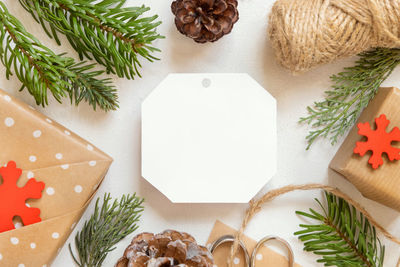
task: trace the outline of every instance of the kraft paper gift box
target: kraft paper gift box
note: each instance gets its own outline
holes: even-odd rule
[[[110,157],[94,146],[50,119],[39,113],[29,106],[11,97],[0,89],[0,162],[2,166],[13,160],[23,172],[17,184],[20,188],[26,184],[28,179],[34,177],[37,181],[46,183],[41,198],[28,200],[26,205],[41,209],[40,217],[42,221],[38,223],[0,233],[0,266],[15,267],[19,266],[32,267],[38,267],[49,266],[79,220],[87,205],[98,189],[112,161]],[[0,203],[0,211],[2,206],[10,203]],[[0,188],[2,180],[0,177]]]
[[[369,122],[372,128],[376,129],[375,121],[381,114],[385,114],[390,123],[385,131],[389,132],[395,127],[400,127],[400,90],[393,87],[391,88],[380,88],[378,93],[368,106],[362,113],[359,119],[347,137],[335,156],[330,165],[331,168],[341,174],[352,183],[356,186],[359,191],[366,197],[392,208],[400,211],[400,162],[396,161],[390,162],[385,153],[383,156],[383,165],[374,170],[368,162],[372,152],[369,152],[363,156],[353,153],[356,142],[366,140],[364,136],[359,135],[357,124],[362,123]],[[400,142],[392,142],[392,146],[400,149]]]

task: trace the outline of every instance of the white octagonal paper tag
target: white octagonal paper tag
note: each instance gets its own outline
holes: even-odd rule
[[[276,101],[269,93],[247,74],[170,74],[144,101],[142,107],[142,176],[173,202],[180,203],[244,203],[250,201],[272,177],[276,171],[276,152],[277,148],[276,135]]]

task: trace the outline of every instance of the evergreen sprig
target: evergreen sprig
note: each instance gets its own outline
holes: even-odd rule
[[[295,233],[304,244],[304,250],[322,256],[317,261],[327,266],[350,267],[383,267],[385,248],[380,242],[376,235],[376,230],[365,217],[352,206],[342,199],[330,193],[325,192],[327,208],[324,208],[320,201],[316,199],[323,211],[323,215],[310,208],[309,213],[299,211],[295,212],[299,215],[315,220],[319,223],[309,225],[301,224],[300,227],[304,229]]]
[[[75,235],[75,244],[78,254],[76,257],[72,251],[71,243],[69,246],[69,250],[76,264],[81,267],[101,267],[108,253],[115,249],[114,245],[130,234],[137,230],[137,224],[144,209],[142,205],[144,200],[134,195],[124,195],[119,199],[115,199],[113,203],[110,194],[105,194],[100,208],[100,198],[97,199],[94,212],[88,221],[86,221],[82,229]]]
[[[336,143],[338,138],[348,131],[348,129],[354,125],[362,111],[375,96],[380,86],[392,72],[396,66],[400,64],[400,49],[377,48],[371,51],[360,54],[360,57],[355,66],[347,68],[342,72],[331,77],[333,83],[332,90],[327,91],[325,100],[319,102],[315,102],[313,107],[307,107],[309,115],[300,119],[300,122],[305,122],[312,125],[317,130],[311,130],[309,134],[306,138],[308,142],[307,150],[318,137],[329,137],[332,144]]]
[[[77,106],[83,100],[89,103],[95,110],[97,106],[106,111],[116,109],[118,105],[116,90],[111,84],[110,79],[99,79],[99,76],[104,72],[93,70],[94,65],[87,65],[83,62],[76,63],[73,58],[67,57],[62,54],[58,55],[51,50],[40,43],[32,34],[28,33],[19,20],[10,14],[3,2],[0,1],[0,59],[2,63],[6,68],[6,74],[7,80],[14,73],[22,83],[20,90],[26,88],[35,99],[37,104],[44,106],[48,104],[48,90],[52,94],[57,101],[61,103],[61,99],[68,96]]]
[[[85,57],[89,59],[93,58],[99,63],[106,67],[107,72],[115,73],[120,77],[133,78],[137,75],[140,76],[139,69],[140,65],[139,56],[151,61],[158,59],[151,54],[160,50],[152,46],[153,41],[164,37],[157,33],[156,28],[162,23],[155,21],[159,16],[144,17],[143,14],[151,9],[146,6],[121,8],[127,0],[84,0],[19,0],[22,5],[42,26],[48,35],[56,40],[58,44],[61,44],[56,32],[64,34],[71,44],[74,49],[78,52],[81,59]]]

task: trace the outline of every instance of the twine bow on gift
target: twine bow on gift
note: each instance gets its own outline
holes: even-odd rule
[[[373,218],[365,208],[360,204],[354,200],[349,196],[336,188],[330,186],[319,184],[308,184],[304,185],[291,185],[276,189],[269,192],[257,200],[252,200],[244,218],[240,229],[235,235],[235,239],[231,248],[230,258],[228,260],[228,266],[233,267],[233,261],[237,251],[238,251],[242,237],[247,226],[255,215],[262,210],[263,205],[279,196],[295,191],[300,190],[312,190],[321,189],[343,199],[356,208],[360,212],[364,215],[366,219],[388,239],[396,244],[400,245],[400,240],[391,234]],[[397,266],[400,267],[400,258]]]
[[[355,55],[376,47],[394,48],[400,46],[400,1],[394,0],[277,0],[273,7],[269,19],[269,27],[268,32],[271,43],[275,50],[276,56],[279,62],[294,73],[306,71],[320,64],[332,62],[336,59]]]

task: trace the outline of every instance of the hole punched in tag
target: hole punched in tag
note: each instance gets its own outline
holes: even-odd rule
[[[211,86],[211,80],[208,78],[204,78],[202,81],[202,86],[205,88],[207,88]]]
[[[242,241],[239,241],[239,245],[243,251],[245,256],[246,267],[256,267],[256,261],[257,253],[261,246],[270,241],[276,241],[284,245],[284,246],[288,251],[289,264],[287,265],[290,267],[294,267],[294,256],[293,251],[289,243],[285,240],[279,237],[275,236],[267,236],[260,240],[253,251],[251,258],[250,257],[249,253],[246,247]],[[217,248],[221,245],[225,243],[232,243],[235,241],[235,237],[232,235],[224,235],[218,239],[211,245],[210,252],[213,254]]]

